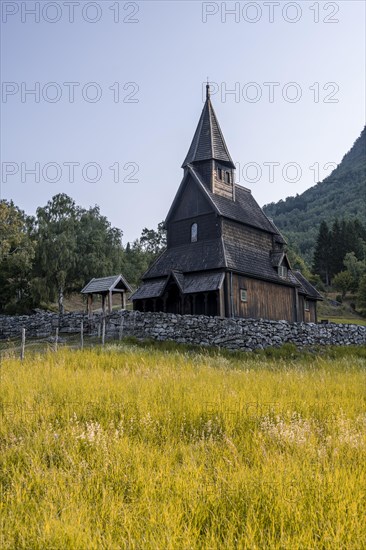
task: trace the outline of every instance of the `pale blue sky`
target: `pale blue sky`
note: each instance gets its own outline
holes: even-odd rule
[[[74,7],[74,22],[70,24],[70,3],[40,2],[40,21],[35,23],[33,15],[22,12],[22,2],[2,2],[2,141],[1,150],[3,171],[20,168],[17,173],[3,178],[0,197],[10,199],[27,212],[32,213],[58,192],[66,192],[82,207],[97,204],[114,225],[124,230],[124,243],[139,236],[143,227],[154,227],[165,217],[182,177],[181,166],[193,136],[202,107],[202,85],[207,76],[219,87],[212,100],[234,162],[239,162],[241,172],[247,168],[247,182],[241,174],[239,182],[250,188],[260,205],[302,192],[314,184],[314,171],[323,179],[327,174],[324,164],[339,162],[361,132],[365,118],[365,3],[361,1],[321,2],[272,2],[274,21],[270,23],[270,6],[262,2],[120,2],[112,1],[86,2],[79,0]],[[103,172],[99,182],[84,181],[81,168],[90,161],[98,164]],[[40,102],[28,95],[22,103],[21,89],[34,87],[38,81],[40,88]],[[43,178],[42,170],[51,161],[63,168],[60,181],[49,182],[55,173],[52,166]],[[91,100],[97,88],[83,86],[94,81],[102,93],[100,101],[94,103],[84,100],[81,89]],[[40,182],[22,170],[21,165],[30,168],[37,162],[40,166]],[[73,103],[69,102],[69,89],[64,82],[78,82]],[[290,166],[285,179],[282,172],[288,163],[296,163],[302,170],[300,178]],[[139,169],[134,182],[123,181],[136,163]],[[69,182],[68,162],[76,162],[74,183]],[[117,164],[121,166],[120,181],[116,183],[110,166]],[[262,176],[256,178],[255,168],[247,167],[248,162],[261,166]],[[271,182],[267,163],[278,162]],[[120,88],[120,102],[114,102],[116,87],[109,89],[117,81]],[[269,82],[275,82],[273,103],[269,101]],[[225,15],[222,4],[229,10],[239,6],[236,15]],[[289,100],[301,90],[301,99],[295,103]],[[224,94],[236,86],[239,96]],[[256,92],[263,95],[256,103],[250,101]],[[57,91],[62,94],[58,102],[50,102]],[[90,167],[86,177],[92,179],[96,171]],[[34,8],[36,2],[25,2],[27,10]],[[114,22],[117,3],[120,22]],[[101,17],[95,24],[84,20]],[[53,24],[47,21],[55,18],[61,19]],[[122,102],[129,97],[137,102]],[[339,21],[326,24],[326,19]],[[57,86],[44,86],[53,81]],[[126,163],[135,163],[123,170]]]

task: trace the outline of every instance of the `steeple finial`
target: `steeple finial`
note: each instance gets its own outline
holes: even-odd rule
[[[207,76],[206,92],[206,99],[210,99],[210,90],[209,79]]]

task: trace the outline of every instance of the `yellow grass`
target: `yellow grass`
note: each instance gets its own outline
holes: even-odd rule
[[[2,421],[0,431],[1,457],[1,548],[6,549],[170,549],[221,548],[290,550],[325,549],[360,550],[366,547],[366,464],[365,361],[361,354],[328,355],[297,358],[215,355],[209,353],[111,345],[103,349],[78,351],[60,350],[57,354],[31,355],[21,364],[17,358],[4,359],[1,366]]]

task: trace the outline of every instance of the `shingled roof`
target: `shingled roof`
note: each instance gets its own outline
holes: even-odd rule
[[[270,252],[232,241],[225,241],[221,238],[212,240],[186,244],[166,249],[157,259],[143,277],[144,281],[161,277],[165,277],[172,272],[176,273],[177,284],[183,289],[180,273],[192,273],[202,271],[208,271],[216,269],[228,269],[254,277],[292,286],[300,286],[300,282],[292,274],[290,270],[286,279],[279,276],[277,269],[273,266]]]
[[[163,278],[153,279],[144,282],[130,298],[130,300],[155,298],[161,296],[166,285],[166,277]]]
[[[198,172],[189,164],[188,169],[193,178],[210,199],[218,213],[224,217],[258,228],[276,235],[278,242],[287,243],[278,229],[270,219],[265,214],[254,198],[250,190],[239,185],[235,185],[235,201],[220,195],[211,192],[203,183]]]
[[[224,279],[225,274],[222,272],[212,272],[191,274],[185,274],[173,271],[168,276],[158,279],[144,281],[142,286],[132,295],[131,300],[155,298],[162,296],[166,285],[172,277],[174,278],[181,290],[182,294],[188,294],[214,291],[220,289]]]
[[[192,162],[214,159],[223,162],[235,169],[235,165],[232,160],[225,142],[223,135],[210,99],[209,86],[206,86],[206,99],[199,122],[190,147],[182,166],[183,168]]]
[[[121,274],[117,275],[100,278],[93,278],[80,292],[84,294],[103,293],[111,291],[118,287],[130,292],[132,291],[131,287]]]
[[[261,279],[264,279],[282,284],[294,286],[300,286],[299,282],[291,274],[290,269],[286,278],[280,277],[277,270],[272,264],[271,257],[268,251],[259,249],[245,244],[232,241],[225,241],[224,246],[225,250],[226,264],[228,269]]]
[[[303,276],[301,272],[297,270],[293,272],[299,282],[301,286],[299,290],[299,292],[306,295],[307,296],[317,300],[323,300],[322,296],[320,294],[312,284]]]
[[[214,239],[209,241],[199,241],[195,243],[190,243],[167,249],[162,253],[152,265],[148,271],[144,274],[143,279],[150,279],[168,275],[172,271],[190,272],[211,270],[225,267],[225,260],[222,240],[218,239]]]
[[[289,270],[286,280],[279,277],[277,272],[273,267],[266,254],[259,254],[252,251],[237,247],[231,243],[225,245],[225,250],[227,258],[226,263],[227,267],[234,270],[244,271],[246,275],[263,278],[275,282],[289,285],[299,287],[299,293],[304,295],[309,298],[319,300],[323,299],[316,289],[309,283],[299,271],[293,271]],[[212,291],[220,289],[226,274],[222,271],[210,271],[202,273],[189,273],[185,274],[172,270],[163,277],[151,279],[145,279],[140,287],[131,297],[132,300],[142,299],[157,298],[163,295],[166,286],[169,280],[173,277],[180,288],[182,294],[187,294]]]
[[[285,251],[281,250],[283,251],[271,251],[270,255],[271,259],[271,262],[274,267],[279,267],[280,265],[284,265],[289,268],[291,269],[291,266],[287,255]]]

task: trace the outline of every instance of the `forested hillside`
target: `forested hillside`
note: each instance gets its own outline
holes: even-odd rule
[[[365,127],[351,149],[344,157],[336,169],[326,179],[297,196],[266,205],[263,210],[275,223],[288,239],[290,246],[294,247],[311,266],[317,235],[322,221],[330,223],[337,219],[353,219],[358,218],[363,224],[366,219],[366,129]]]

